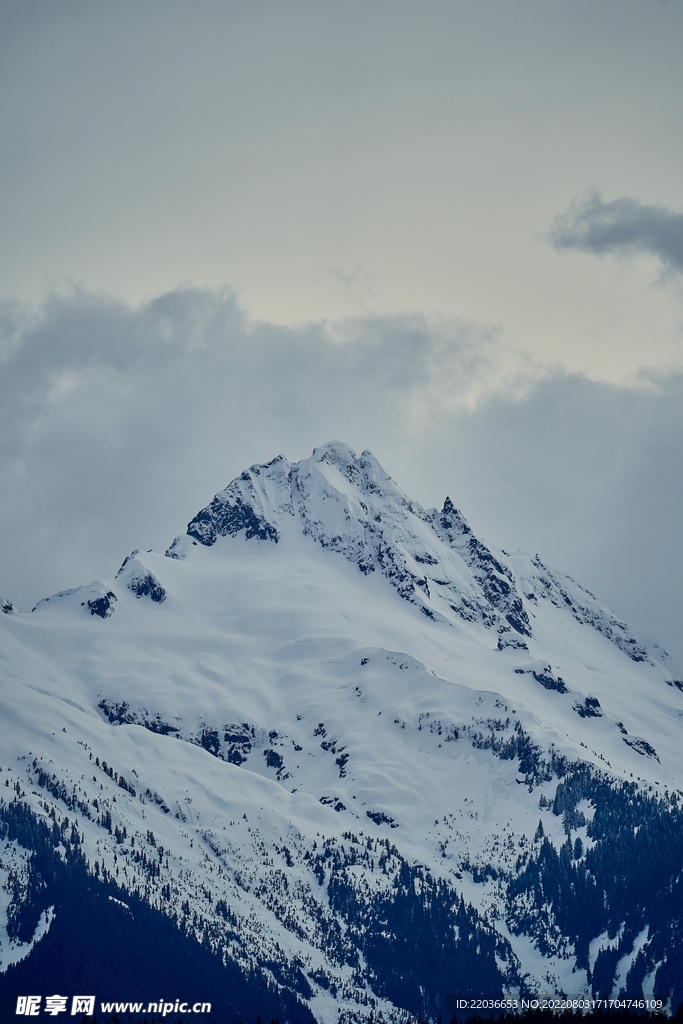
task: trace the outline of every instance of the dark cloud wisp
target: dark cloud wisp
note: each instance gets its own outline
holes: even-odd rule
[[[647,205],[627,196],[606,203],[599,192],[591,192],[582,199],[573,202],[567,211],[553,219],[548,238],[557,250],[576,249],[600,255],[612,253],[633,254],[647,254],[657,257],[668,270],[683,271],[683,215],[662,206]]]

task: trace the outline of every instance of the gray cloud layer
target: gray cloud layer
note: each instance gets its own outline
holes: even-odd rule
[[[339,324],[287,328],[248,321],[231,294],[179,289],[136,309],[83,291],[51,300],[37,313],[9,306],[0,312],[0,591],[25,609],[47,593],[112,573],[132,547],[163,548],[201,506],[245,466],[281,453],[296,460],[333,437],[373,450],[406,491],[425,505],[438,504],[447,492],[491,542],[538,551],[592,588],[638,629],[660,637],[682,663],[683,551],[678,520],[683,494],[683,378],[643,379],[638,387],[622,388],[560,374],[526,381],[523,396],[482,388],[496,364],[496,338],[490,331],[470,324],[430,321],[418,316],[359,318]]]
[[[5,308],[0,356],[0,533],[3,541],[2,588],[26,604],[44,590],[71,584],[85,572],[103,574],[133,546],[164,545],[211,495],[249,463],[269,458],[280,452],[299,458],[330,437],[341,437],[360,447],[376,445],[380,454],[401,451],[439,408],[450,406],[482,369],[491,341],[487,332],[464,324],[428,324],[421,316],[358,319],[331,328],[315,325],[292,329],[247,321],[231,294],[181,289],[136,309],[82,292],[49,301],[37,315]]]
[[[662,206],[647,205],[629,197],[623,197],[606,203],[599,192],[592,192],[581,200],[574,202],[566,213],[557,216],[553,221],[549,235],[552,244],[558,249],[577,249],[599,254],[622,252],[626,254],[645,253],[657,257],[668,269],[683,270],[683,214],[672,211]]]

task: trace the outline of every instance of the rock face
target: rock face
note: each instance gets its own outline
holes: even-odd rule
[[[326,550],[342,555],[364,574],[380,572],[403,598],[433,617],[442,604],[464,617],[494,625],[498,620],[497,605],[507,611],[505,599],[514,588],[509,571],[500,566],[485,547],[471,537],[463,546],[461,533],[451,527],[456,524],[469,536],[469,528],[458,512],[449,519],[452,506],[448,498],[441,515],[434,509],[427,511],[409,501],[368,451],[357,458],[347,445],[334,443],[315,450],[312,458],[293,465],[280,457],[267,464],[252,467],[223,490],[189,523],[186,536],[208,547],[221,537],[243,535],[246,540],[256,538],[277,543],[284,533],[296,529]],[[167,553],[172,557],[183,557],[187,549],[185,538],[177,538]],[[528,632],[528,623],[520,601],[518,609],[521,629]],[[463,553],[467,555],[478,576],[469,571]],[[439,590],[432,598],[430,584]],[[457,602],[455,609],[447,602]]]
[[[501,638],[500,648],[526,649],[525,637],[531,637],[531,625],[518,584],[526,585],[528,601],[544,600],[568,609],[578,622],[591,625],[635,661],[647,661],[648,652],[600,601],[569,577],[545,565],[538,556],[526,560],[519,582],[503,551],[495,552],[473,534],[465,518],[448,496],[440,513],[409,500],[368,450],[359,457],[346,445],[336,441],[315,450],[311,458],[292,465],[282,455],[266,464],[252,466],[220,492],[189,522],[186,535],[176,538],[166,553],[171,558],[186,558],[188,540],[210,547],[223,537],[244,537],[277,543],[283,532],[297,529],[325,549],[339,553],[366,574],[378,571],[389,581],[401,597],[417,605],[427,616],[443,621],[455,615],[496,629]]]
[[[510,568],[473,534],[465,519],[447,497],[442,510],[426,510],[407,498],[368,450],[358,457],[344,444],[334,442],[314,451],[312,458],[292,465],[281,456],[264,465],[253,466],[222,491],[188,523],[186,538],[177,537],[167,552],[170,557],[185,558],[188,538],[205,546],[214,545],[219,538],[241,536],[277,543],[283,533],[295,528],[325,549],[342,555],[364,574],[377,572],[384,576],[404,599],[416,605],[430,618],[446,621],[455,614],[468,621],[478,621],[503,633],[513,630],[521,637],[531,635],[529,620]]]
[[[45,598],[27,616],[3,601],[0,619],[0,893],[0,1004],[13,1016],[17,994],[65,987],[63,948],[71,948],[69,983],[79,992],[96,976],[102,999],[158,999],[161,991],[209,986],[215,993],[217,1020],[264,1019],[323,1022],[446,1018],[452,995],[659,993],[675,1007],[683,998],[683,853],[682,685],[599,600],[536,556],[499,551],[478,538],[449,497],[439,509],[425,509],[406,497],[373,456],[334,442],[297,464],[280,457],[245,471],[200,511],[164,554],[132,552],[114,577]],[[104,961],[130,982],[130,995],[96,972]]]
[[[137,557],[138,552],[134,551],[123,563],[117,574],[117,579],[125,578],[127,589],[133,593],[137,598],[147,597],[152,601],[159,604],[165,602],[167,595],[166,591],[156,578],[142,563]]]

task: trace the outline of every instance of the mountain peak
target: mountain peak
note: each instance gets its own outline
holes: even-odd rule
[[[327,554],[342,555],[362,573],[382,575],[398,594],[433,621],[451,625],[464,622],[496,632],[498,649],[526,650],[533,631],[529,611],[540,598],[567,609],[579,623],[589,624],[635,661],[651,660],[648,652],[600,601],[565,575],[549,568],[537,558],[514,557],[493,548],[475,535],[460,509],[446,496],[441,512],[434,508],[427,510],[407,497],[370,451],[364,450],[359,457],[348,444],[335,439],[314,449],[310,458],[292,464],[283,455],[244,470],[189,521],[185,535],[177,536],[165,553],[169,558],[186,559],[194,549],[243,540],[276,544],[294,534],[308,538]]]
[[[351,447],[337,440],[316,448],[310,458],[294,464],[279,456],[270,462],[251,466],[212,499],[188,524],[186,536],[176,538],[166,553],[171,558],[185,558],[196,545],[211,547],[224,537],[277,543],[293,529],[316,542],[325,551],[342,555],[364,574],[379,573],[406,599],[431,619],[446,623],[461,620],[498,628],[500,646],[526,647],[521,637],[531,636],[530,624],[510,568],[481,541],[474,538],[467,522],[448,497],[441,513],[409,500],[368,449],[358,457]]]
[[[314,449],[311,457],[314,462],[327,462],[338,467],[349,474],[350,478],[358,468],[358,458],[352,448],[344,442],[334,440]]]
[[[449,496],[439,508],[425,509],[405,495],[372,454],[333,441],[296,464],[282,456],[247,468],[200,510],[164,555],[133,550],[114,577],[47,597],[29,618],[0,601],[2,769],[11,800],[0,801],[0,835],[5,837],[0,868],[7,914],[0,914],[0,1004],[9,954],[35,972],[18,991],[47,990],[45,948],[61,972],[67,923],[77,901],[97,898],[100,927],[112,947],[161,951],[165,924],[196,964],[197,949],[212,949],[230,985],[242,977],[306,1004],[305,1015],[274,1008],[271,1015],[299,1024],[363,1024],[369,1005],[387,1022],[438,1018],[445,992],[616,992],[624,980],[650,994],[656,971],[664,995],[682,974],[683,944],[674,947],[683,816],[680,807],[683,688],[596,598],[539,558],[495,549],[479,538]],[[101,908],[138,922],[144,946],[111,927]],[[653,861],[647,886],[633,866]],[[87,955],[94,928],[78,928]],[[153,932],[145,906],[162,922]],[[261,1011],[240,1005],[241,1020]],[[584,914],[587,897],[599,913]]]

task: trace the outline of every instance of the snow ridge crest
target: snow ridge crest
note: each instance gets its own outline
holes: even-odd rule
[[[209,548],[221,538],[243,535],[244,539],[278,543],[293,524],[325,550],[343,555],[364,574],[381,573],[403,599],[415,605],[430,619],[447,623],[456,617],[497,629],[499,647],[526,648],[524,637],[531,637],[530,622],[512,572],[501,556],[474,536],[464,517],[447,497],[442,510],[426,509],[409,500],[369,450],[359,456],[347,445],[336,440],[314,450],[311,458],[292,464],[281,455],[267,463],[250,467],[221,491],[188,524],[186,535],[176,538],[165,554],[173,558],[184,558],[197,543]]]

